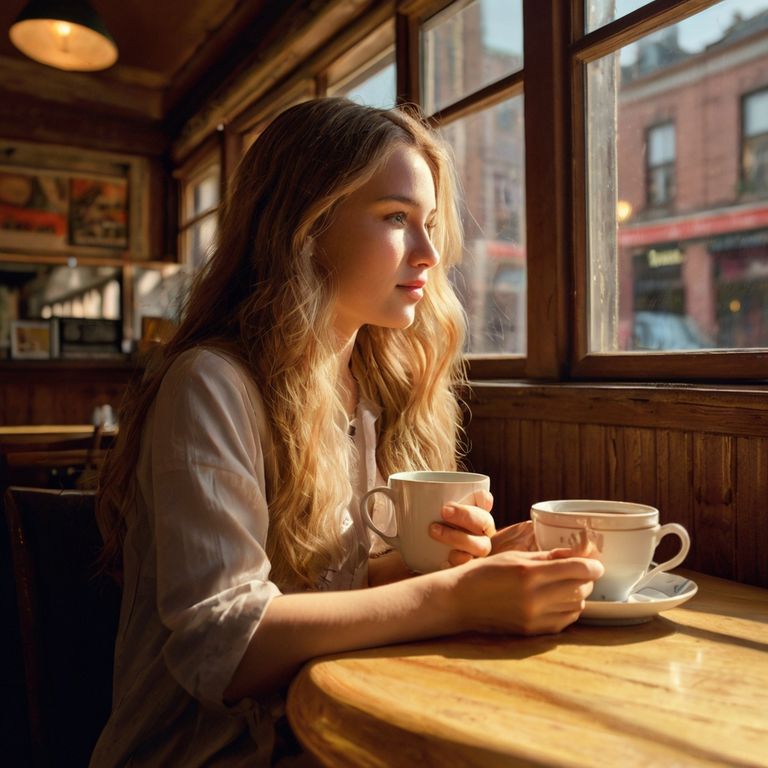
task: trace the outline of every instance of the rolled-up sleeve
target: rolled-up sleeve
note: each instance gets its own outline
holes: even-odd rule
[[[265,488],[262,434],[265,426],[260,404],[237,366],[216,352],[200,352],[178,360],[165,377],[155,403],[150,435],[152,468],[151,507],[153,511],[157,562],[157,602],[160,619],[170,632],[162,653],[170,673],[191,695],[210,706],[223,706],[223,694],[270,600],[281,592],[269,579],[270,565],[265,549],[269,519]]]

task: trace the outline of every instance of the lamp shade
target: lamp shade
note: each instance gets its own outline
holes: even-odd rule
[[[10,28],[9,35],[12,42],[21,52],[36,61],[60,69],[74,71],[95,71],[108,68],[116,62],[118,53],[116,44],[100,17],[86,0],[30,0]]]

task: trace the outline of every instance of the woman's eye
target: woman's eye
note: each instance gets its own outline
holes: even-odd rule
[[[400,225],[404,225],[407,218],[405,212],[398,212],[387,217],[392,221]]]

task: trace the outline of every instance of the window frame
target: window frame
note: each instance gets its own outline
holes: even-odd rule
[[[579,380],[690,381],[756,381],[768,378],[768,350],[760,348],[748,350],[728,349],[676,352],[624,352],[594,353],[589,350],[589,298],[588,293],[589,257],[587,224],[586,125],[586,65],[633,42],[663,26],[680,21],[716,4],[718,0],[655,0],[587,34],[580,33],[584,26],[581,0],[570,0],[570,45],[566,62],[570,72],[569,106],[571,118],[570,150],[565,153],[572,159],[573,172],[570,187],[572,210],[570,244],[573,273],[572,294],[574,299],[569,309],[573,330],[573,345],[569,363],[570,379]],[[529,200],[529,210],[534,207]]]
[[[586,65],[666,25],[678,22],[716,4],[717,0],[654,0],[588,33],[584,33],[584,0],[543,3],[539,0],[522,0],[524,68],[472,93],[428,116],[429,123],[438,127],[524,94],[525,168],[537,170],[525,176],[527,273],[527,355],[468,355],[468,372],[471,379],[518,379],[554,381],[751,381],[768,378],[768,349],[667,352],[589,352],[588,242],[586,149]],[[245,133],[266,123],[278,106],[327,93],[328,82],[337,82],[366,64],[365,56],[378,54],[365,40],[376,40],[377,29],[394,26],[397,103],[420,103],[420,25],[453,4],[459,8],[470,0],[394,0],[377,4],[328,38],[325,45],[299,59],[292,74],[250,95],[225,126],[221,148],[223,186],[243,149]],[[288,40],[286,50],[298,54],[298,45]]]
[[[214,219],[217,225],[220,206],[224,198],[225,178],[223,143],[223,131],[218,131],[214,141],[208,142],[179,168],[174,173],[178,186],[177,238],[178,263],[193,270],[198,270],[204,266],[205,259],[199,264],[193,263],[189,246],[189,239],[194,228],[207,219]],[[206,178],[212,169],[216,169],[218,176],[218,203],[201,211],[190,210],[194,207],[191,201],[196,183]]]

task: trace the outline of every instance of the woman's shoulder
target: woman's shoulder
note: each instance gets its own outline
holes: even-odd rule
[[[256,386],[252,376],[248,372],[244,364],[233,355],[223,350],[212,347],[193,347],[179,354],[167,370],[164,383],[184,382],[191,383],[200,383],[251,388]]]

